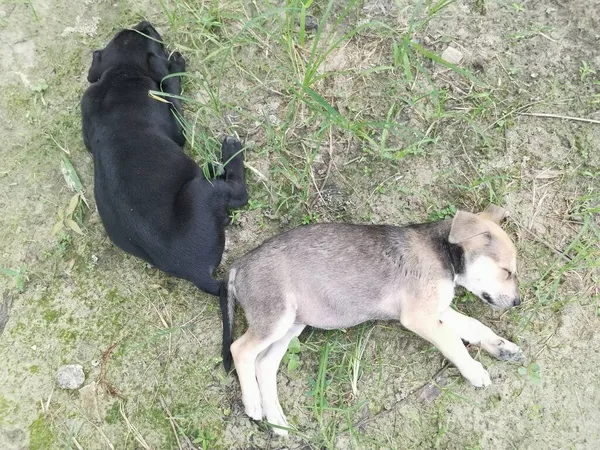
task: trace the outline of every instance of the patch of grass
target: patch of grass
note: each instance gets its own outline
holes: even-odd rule
[[[540,276],[533,284],[531,288],[534,301],[528,303],[521,318],[521,327],[528,327],[538,314],[549,309],[555,313],[560,311],[566,305],[576,300],[587,306],[596,302],[589,294],[598,279],[598,269],[600,265],[600,249],[597,244],[600,237],[600,230],[595,219],[595,207],[584,208],[583,223],[576,236],[562,252],[565,257],[556,257],[550,264],[545,267]],[[561,287],[569,275],[574,273],[580,274],[582,280],[586,281],[582,285],[586,292],[576,291],[566,292]],[[578,200],[589,200],[585,197]]]
[[[49,308],[43,312],[43,319],[47,322],[56,322],[62,315],[61,311],[55,309]]]
[[[29,425],[29,445],[32,450],[50,450],[54,448],[56,441],[55,436],[43,417],[39,417]]]
[[[14,413],[18,411],[18,404],[12,401],[5,398],[4,396],[0,395],[0,423],[11,423],[10,419]]]
[[[107,409],[105,417],[105,421],[109,424],[116,424],[120,422],[122,422],[122,417],[120,413],[120,410],[119,401],[114,401],[112,405]]]
[[[429,212],[428,219],[430,221],[434,221],[443,220],[451,218],[456,214],[457,210],[456,206],[450,205],[438,210],[434,210]]]
[[[23,265],[17,269],[13,269],[5,267],[0,267],[0,273],[13,279],[15,287],[18,291],[23,291],[25,286],[25,282],[27,279],[26,273],[26,269],[25,265]]]
[[[541,376],[541,372],[539,364],[532,362],[526,367],[520,367],[517,372],[522,376],[527,377],[532,383],[537,385],[541,384],[542,380]]]

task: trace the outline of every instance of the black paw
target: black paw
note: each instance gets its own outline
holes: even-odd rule
[[[225,165],[229,163],[235,158],[239,158],[243,160],[242,143],[234,137],[228,136],[223,140],[222,147],[222,160]]]
[[[172,53],[169,59],[170,63],[170,67],[171,73],[185,72],[186,64],[186,62],[184,58],[181,54],[181,53],[176,51]]]

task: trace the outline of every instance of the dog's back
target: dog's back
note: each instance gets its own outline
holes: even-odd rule
[[[449,221],[400,228],[383,225],[319,224],[299,227],[268,240],[264,244],[238,259],[232,266],[235,276],[236,299],[243,307],[249,319],[269,320],[264,314],[280,314],[282,302],[293,304],[297,311],[297,320],[308,325],[329,329],[353,326],[368,320],[398,318],[400,306],[398,302],[401,292],[410,290],[412,280],[418,280],[420,284],[445,278],[452,280],[452,272],[449,263],[437,249],[445,230],[449,230]]]

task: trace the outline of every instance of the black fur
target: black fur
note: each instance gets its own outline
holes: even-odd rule
[[[181,150],[186,140],[172,110],[182,113],[181,100],[169,98],[171,105],[149,97],[149,90],[159,90],[174,95],[181,95],[181,81],[179,75],[164,79],[167,75],[185,71],[185,60],[177,51],[169,56],[162,43],[161,37],[149,22],[141,22],[135,28],[120,31],[103,50],[95,51],[87,80],[93,83],[84,94],[81,104],[84,142],[94,161],[96,204],[107,233],[113,242],[124,250],[175,276],[192,281],[199,289],[214,295],[220,293],[220,283],[212,277],[220,262],[224,246],[224,227],[229,221],[229,210],[246,204],[247,198],[240,141],[227,137],[222,144],[222,160],[228,162],[224,178],[206,180],[199,166]]]
[[[464,273],[465,269],[465,258],[464,249],[459,245],[450,243],[448,239],[453,220],[444,220],[446,221],[431,222],[420,224],[410,225],[410,227],[417,229],[425,236],[429,239],[432,245],[435,249],[450,277]]]
[[[233,314],[235,305],[230,305],[227,286],[227,280],[225,280],[221,283],[220,298],[220,307],[222,315],[223,332],[222,335],[222,356],[224,369],[228,373],[231,371],[233,360],[231,352],[231,346],[233,339],[233,327],[234,319]],[[229,313],[230,307],[232,313],[231,318]],[[232,302],[235,302],[232,297]]]

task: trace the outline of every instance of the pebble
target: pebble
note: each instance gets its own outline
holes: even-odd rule
[[[448,62],[456,65],[460,63],[462,61],[463,57],[463,53],[457,49],[451,46],[448,46],[444,51],[441,56],[444,60]]]
[[[306,13],[305,20],[305,30],[308,31],[313,31],[318,29],[319,24],[319,20],[315,17],[311,15],[307,14]]]
[[[80,364],[71,364],[60,367],[57,373],[56,378],[57,383],[61,388],[66,389],[77,389],[82,386],[85,380],[85,376],[83,368]]]
[[[91,383],[79,389],[81,408],[82,413],[90,420],[97,423],[102,421],[99,408],[98,399],[97,382],[91,382]]]

